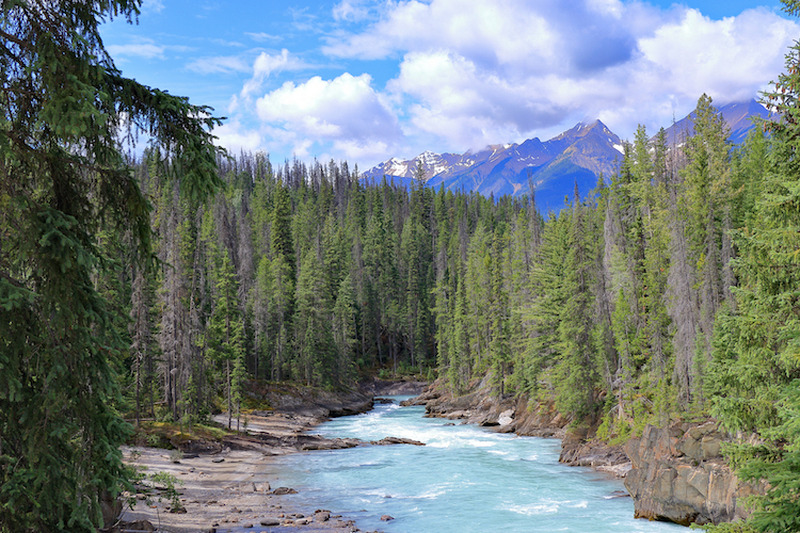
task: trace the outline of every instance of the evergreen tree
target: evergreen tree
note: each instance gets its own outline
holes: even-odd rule
[[[214,307],[207,328],[207,339],[208,351],[211,359],[221,365],[224,395],[228,417],[228,428],[232,428],[232,420],[235,411],[238,421],[239,405],[236,399],[240,399],[244,366],[244,324],[238,305],[238,286],[234,270],[226,250],[215,252],[217,256],[215,268],[212,272],[215,288]]]
[[[795,531],[800,529],[800,504],[797,495],[800,491],[800,430],[797,423],[800,409],[800,319],[797,312],[799,299],[800,273],[798,254],[800,247],[800,183],[798,101],[800,94],[800,44],[795,43],[786,57],[786,72],[780,75],[773,90],[765,95],[765,104],[776,112],[775,118],[763,125],[772,137],[772,149],[763,182],[763,192],[755,203],[755,211],[736,235],[740,256],[735,264],[740,286],[735,290],[737,306],[721,317],[714,343],[715,350],[707,390],[713,395],[712,411],[728,429],[757,433],[763,440],[763,446],[742,443],[733,455],[744,479],[768,481],[767,494],[759,499],[750,524],[758,531]],[[786,1],[784,9],[795,14],[800,13],[800,3]]]
[[[143,265],[151,258],[148,205],[118,149],[117,137],[123,122],[143,127],[182,173],[181,188],[194,201],[214,191],[220,182],[214,172],[216,152],[206,128],[219,123],[203,108],[121,76],[104,49],[98,27],[100,21],[117,15],[131,20],[138,14],[139,2],[62,2],[4,2],[0,8],[0,77],[3,81],[0,120],[0,354],[0,527],[5,531],[94,531],[100,524],[100,495],[107,490],[116,495],[124,477],[119,446],[128,431],[114,408],[120,398],[111,364],[126,347],[114,325],[115,313],[97,291],[93,280],[111,266],[96,238],[103,228],[130,228],[137,260]]]

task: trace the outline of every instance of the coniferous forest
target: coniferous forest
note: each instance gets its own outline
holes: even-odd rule
[[[252,381],[288,381],[332,389],[350,388],[365,376],[420,375],[461,393],[474,380],[489,376],[498,395],[526,395],[532,404],[550,402],[575,424],[599,425],[599,437],[620,443],[650,423],[662,426],[677,419],[713,417],[741,440],[727,455],[745,479],[767,479],[771,487],[748,526],[760,531],[800,530],[800,165],[798,161],[800,46],[790,49],[785,70],[762,100],[775,114],[756,128],[742,147],[728,144],[725,124],[706,95],[698,99],[693,135],[670,145],[663,130],[652,135],[641,126],[625,149],[618,173],[603,177],[589,197],[569,196],[561,212],[538,213],[533,197],[495,197],[426,188],[421,178],[409,190],[386,181],[366,185],[346,162],[273,162],[263,153],[224,154],[212,146],[206,110],[122,77],[101,49],[93,8],[124,17],[135,13],[129,3],[64,3],[75,18],[42,18],[29,4],[3,5],[0,212],[0,531],[93,529],[99,490],[118,490],[125,476],[117,448],[131,431],[122,419],[156,418],[192,423],[222,411],[238,417]],[[123,113],[156,139],[142,155],[123,155],[117,133]]]

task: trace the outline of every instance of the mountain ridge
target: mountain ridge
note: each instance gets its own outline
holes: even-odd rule
[[[519,143],[497,144],[490,145],[476,152],[469,150],[462,154],[425,152],[409,160],[392,158],[364,172],[361,178],[375,183],[383,178],[408,186],[415,179],[418,163],[422,166],[425,186],[477,193],[485,196],[518,195],[529,194],[531,185],[535,190],[537,207],[543,212],[563,208],[565,196],[571,195],[576,184],[582,197],[595,187],[600,176],[610,176],[618,169],[624,153],[624,141],[599,120],[582,122],[544,142],[537,137]],[[718,108],[730,130],[730,140],[735,144],[742,143],[753,126],[751,116],[765,117],[769,112],[752,98],[749,102],[732,103]],[[693,131],[693,112],[666,129],[668,142],[678,144]]]

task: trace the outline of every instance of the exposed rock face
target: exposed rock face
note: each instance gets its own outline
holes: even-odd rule
[[[449,392],[443,392],[441,383],[435,382],[419,396],[403,403],[406,405],[426,405],[427,417],[435,417],[453,420],[463,420],[469,423],[492,428],[496,431],[504,433],[514,433],[525,436],[564,437],[564,427],[569,423],[550,406],[539,406],[535,409],[530,409],[527,398],[499,397],[492,389],[489,375],[479,382],[476,382],[466,394],[456,396]]]
[[[665,429],[647,425],[640,439],[633,439],[626,445],[625,450],[632,463],[632,468],[625,479],[625,485],[634,500],[636,517],[660,520],[667,520],[686,525],[690,523],[717,523],[746,517],[745,511],[736,502],[743,497],[754,493],[754,487],[739,481],[720,455],[721,444],[724,438],[713,421],[697,426],[678,425]]]
[[[262,400],[266,400],[274,411],[290,415],[311,417],[321,420],[328,418],[358,414],[371,410],[373,406],[372,395],[359,390],[331,392],[319,389],[314,389],[284,384],[278,386],[265,386],[259,390],[251,391],[251,395]]]

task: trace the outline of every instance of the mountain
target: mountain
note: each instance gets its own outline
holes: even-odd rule
[[[553,138],[544,142],[537,138],[527,140],[520,144],[491,145],[478,152],[467,151],[463,154],[425,152],[410,160],[390,159],[365,172],[362,176],[367,181],[378,182],[384,177],[397,183],[408,186],[413,181],[418,164],[422,165],[426,186],[451,190],[474,191],[486,196],[521,195],[530,193],[529,182],[535,189],[537,206],[543,213],[563,208],[565,195],[571,197],[576,183],[582,197],[594,188],[600,175],[609,176],[616,171],[622,158],[623,142],[600,121],[581,123]],[[718,108],[730,129],[730,141],[736,144],[743,142],[747,134],[753,127],[751,116],[765,117],[769,112],[755,100],[730,104]],[[693,132],[693,113],[673,124],[667,131],[668,143],[679,145],[686,136]]]
[[[610,175],[616,170],[622,154],[622,141],[599,120],[589,124],[580,123],[571,129],[545,142],[535,138],[519,144],[493,145],[477,152],[468,151],[463,154],[425,152],[410,160],[391,159],[365,172],[363,178],[370,181],[379,181],[384,177],[406,185],[413,179],[418,164],[422,165],[427,186],[437,189],[442,186],[451,190],[474,191],[486,196],[519,195],[529,193],[529,183],[535,185],[537,204],[544,211],[563,207],[565,192],[571,194],[576,181],[583,196],[596,185],[598,174]]]
[[[742,144],[753,126],[752,117],[765,118],[770,114],[765,107],[754,99],[747,102],[731,103],[718,108],[730,130],[729,141],[735,144]],[[670,144],[681,144],[686,137],[692,135],[695,113],[693,112],[666,129],[667,139]]]

